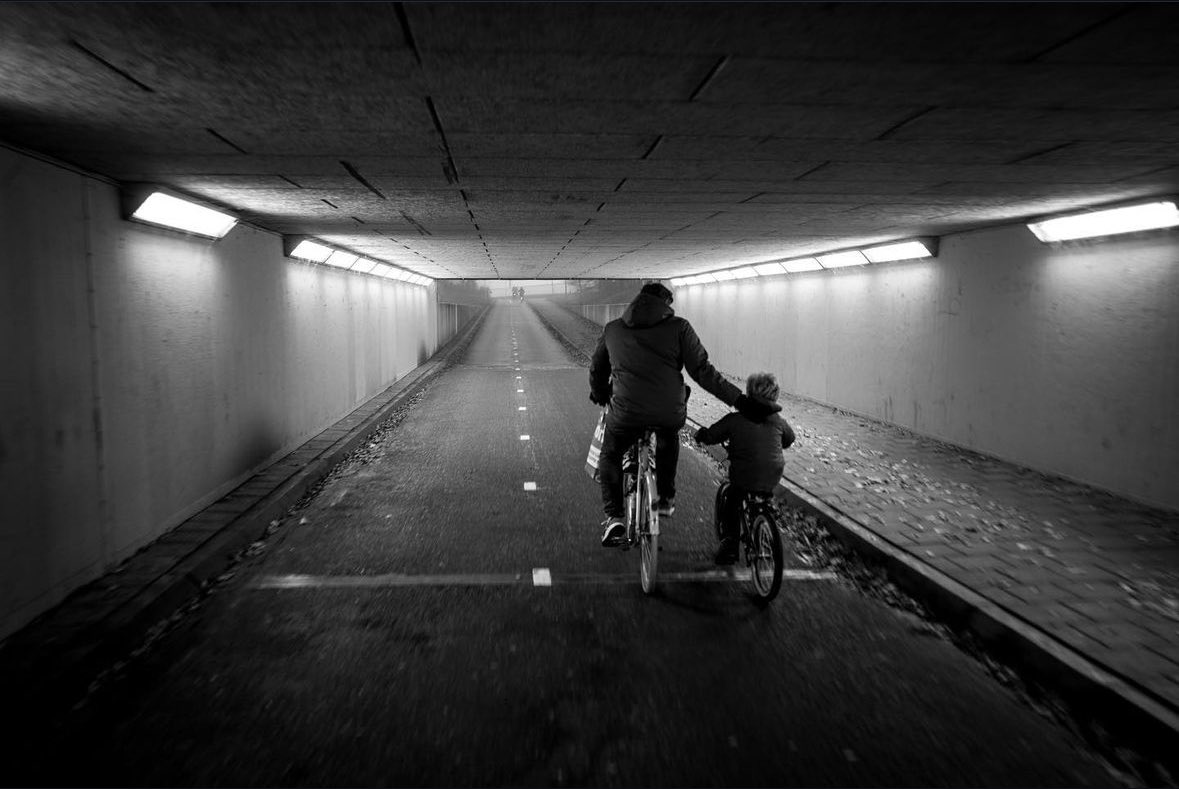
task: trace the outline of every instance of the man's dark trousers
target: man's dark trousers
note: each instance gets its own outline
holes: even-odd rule
[[[599,461],[599,476],[605,517],[626,517],[621,480],[623,456],[632,445],[644,435],[645,427],[615,424],[608,416]],[[675,483],[679,452],[678,427],[656,428],[656,449],[655,458],[657,491],[660,498],[670,499],[675,497]]]

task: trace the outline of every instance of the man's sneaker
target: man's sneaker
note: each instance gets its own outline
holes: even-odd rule
[[[659,516],[664,517],[669,517],[673,515],[675,511],[674,499],[668,498],[660,498],[656,505],[656,511]]]
[[[733,564],[737,561],[739,544],[737,539],[728,538],[721,541],[720,546],[715,555],[715,563],[718,565],[729,565]]]
[[[616,547],[626,543],[626,527],[624,519],[617,517],[611,517],[604,522],[605,528],[601,540],[602,547]]]

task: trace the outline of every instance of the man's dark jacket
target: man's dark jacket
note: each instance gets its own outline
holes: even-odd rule
[[[641,293],[627,308],[621,317],[607,323],[592,359],[590,370],[590,386],[596,400],[603,403],[610,392],[612,374],[611,423],[639,427],[681,427],[686,421],[685,385],[681,370],[686,370],[694,381],[728,405],[733,405],[742,392],[725,378],[708,362],[708,355],[689,322],[675,315],[669,304],[654,295]]]

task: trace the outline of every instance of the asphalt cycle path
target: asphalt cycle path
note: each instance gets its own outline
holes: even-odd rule
[[[768,608],[754,607],[742,585],[713,568],[712,500],[720,472],[707,456],[688,447],[681,454],[676,516],[663,524],[660,594],[646,597],[639,587],[637,552],[600,548],[601,499],[582,468],[598,410],[587,401],[587,376],[523,303],[497,303],[460,361],[433,381],[404,418],[340,468],[210,595],[147,649],[112,671],[60,726],[55,738],[21,755],[8,780],[29,785],[784,786],[980,785],[1109,786],[1114,780],[1068,733],[1016,700],[973,661],[902,615],[831,581],[796,573]]]

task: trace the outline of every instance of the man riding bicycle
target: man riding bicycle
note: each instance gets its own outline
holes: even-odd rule
[[[613,547],[625,542],[624,497],[622,487],[622,462],[624,453],[650,428],[656,430],[656,484],[659,495],[656,512],[663,517],[674,514],[675,483],[679,452],[678,431],[685,425],[688,389],[680,372],[686,369],[691,378],[707,391],[752,419],[763,419],[770,413],[768,407],[745,396],[738,387],[723,378],[709,361],[707,353],[689,322],[674,314],[672,292],[661,283],[647,283],[619,318],[607,323],[592,358],[589,376],[592,403],[609,407],[599,462],[599,475],[605,518],[602,546]]]

